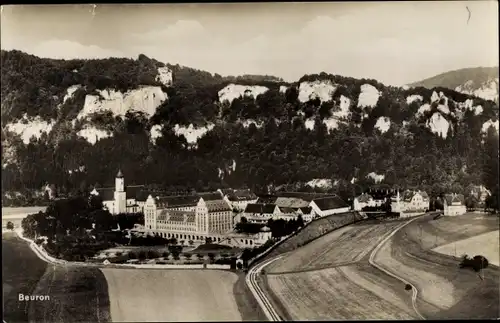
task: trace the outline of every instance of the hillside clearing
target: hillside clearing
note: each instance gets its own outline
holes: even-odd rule
[[[465,254],[470,256],[481,255],[487,258],[490,264],[493,264],[499,266],[500,259],[499,236],[499,231],[494,231],[454,242],[434,248],[433,251],[456,257],[459,257]]]
[[[231,272],[214,270],[129,270],[107,268],[102,269],[107,281],[110,298],[111,319],[115,322],[180,321],[238,321],[242,320],[237,304],[233,295],[233,286],[237,279],[237,275]]]

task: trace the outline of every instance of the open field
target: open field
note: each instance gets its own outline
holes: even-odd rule
[[[2,259],[4,298],[4,319],[9,322],[109,322],[109,304],[107,296],[107,286],[103,274],[96,268],[86,268],[66,267],[49,265],[34,254],[27,243],[19,238],[13,233],[5,233],[2,238]],[[40,301],[35,303],[19,302],[18,297],[19,293],[27,295],[46,295],[51,298],[47,301]]]
[[[490,264],[498,266],[500,265],[500,252],[499,243],[500,237],[498,230],[454,242],[434,248],[433,251],[434,251],[448,255],[458,257],[465,254],[470,256],[481,255],[487,258]]]
[[[28,322],[28,303],[23,303],[18,301],[18,294],[32,294],[39,280],[43,275],[46,269],[47,264],[36,256],[31,250],[27,243],[17,237],[14,232],[2,233],[2,268],[3,290],[3,317],[6,322]]]
[[[58,322],[62,323],[69,322],[110,322],[109,303],[108,294],[106,281],[103,274],[98,268],[50,265],[41,279],[35,290],[34,294],[41,295],[50,295],[50,302],[44,302],[35,306],[31,306],[29,314],[30,322],[48,322],[46,323]]]
[[[233,286],[239,276],[231,272],[215,270],[133,270],[106,268],[102,269],[107,281],[110,298],[111,320],[116,321],[139,322],[160,321],[241,321],[242,318],[233,294]]]
[[[351,264],[359,261],[367,255],[383,238],[387,234],[403,222],[399,220],[376,223],[369,221],[351,225],[341,228],[323,236],[306,245],[292,252],[287,254],[282,258],[274,262],[265,269],[269,273],[282,273],[294,271],[321,269],[342,265]]]
[[[390,291],[379,288],[374,292],[360,287],[356,281],[359,277],[354,265],[299,273],[272,275],[267,276],[269,286],[280,300],[292,320],[331,320],[354,319],[410,319],[415,318],[407,304],[395,297]]]
[[[459,259],[437,253],[431,250],[437,246],[461,239],[498,229],[498,218],[465,215],[454,217],[443,217],[437,220],[432,220],[432,216],[425,216],[408,225],[396,233],[392,239],[380,249],[375,259],[377,263],[392,272],[396,273],[416,286],[419,291],[418,300],[418,306],[424,316],[428,318],[492,318],[498,316],[499,292],[499,277],[498,268],[490,267],[483,271],[484,279],[480,278],[478,274],[470,270],[458,268]],[[462,310],[464,304],[468,304],[469,311]],[[469,304],[476,304],[472,308]],[[462,303],[462,307],[457,306]]]
[[[10,217],[20,215],[37,213],[40,211],[45,211],[47,207],[2,207],[2,218]]]

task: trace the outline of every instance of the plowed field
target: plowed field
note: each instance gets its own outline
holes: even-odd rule
[[[369,253],[384,237],[389,232],[402,223],[401,221],[390,221],[392,222],[372,223],[367,223],[351,225],[332,232],[292,252],[285,255],[284,257],[267,267],[266,271],[270,273],[283,273],[287,272],[320,269],[355,263],[359,261]]]

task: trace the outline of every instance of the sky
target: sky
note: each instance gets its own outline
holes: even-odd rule
[[[279,76],[288,81],[296,81],[303,75],[323,72],[359,78],[374,78],[388,85],[402,85],[417,81],[451,70],[469,67],[498,66],[498,1],[480,1],[381,2],[262,3],[204,4],[154,4],[126,5],[122,4],[76,5],[14,5],[2,6],[1,21],[1,48],[6,50],[15,49],[42,57],[71,59],[75,58],[136,57],[141,53],[166,63],[178,64],[225,75],[262,74]]]

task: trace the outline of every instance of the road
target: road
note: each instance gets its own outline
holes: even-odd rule
[[[422,319],[425,320],[425,318],[419,311],[416,305],[416,303],[418,292],[417,288],[413,285],[401,277],[383,268],[377,264],[374,260],[377,253],[385,243],[397,233],[401,229],[412,222],[420,218],[420,215],[410,220],[397,227],[384,238],[373,250],[370,255],[369,260],[369,264],[388,275],[395,278],[412,287],[412,306],[417,315]]]
[[[264,267],[265,267],[284,256],[279,256],[270,259],[250,269],[246,277],[246,282],[249,288],[261,307],[269,321],[283,321],[277,313],[272,304],[258,284],[257,279],[261,273]],[[422,319],[425,320],[425,318],[419,311],[416,305],[417,295],[418,297],[418,291],[416,287],[397,275],[383,268],[376,263],[375,263],[374,259],[377,253],[385,243],[397,233],[400,229],[421,217],[417,216],[409,220],[397,227],[386,236],[372,251],[369,258],[369,263],[374,267],[388,275],[395,278],[412,287],[412,306],[417,315]]]
[[[246,283],[249,288],[262,309],[269,321],[282,321],[281,317],[280,317],[263,291],[258,284],[257,279],[261,272],[264,267],[281,258],[283,256],[279,256],[268,260],[251,268],[248,273],[246,277]]]

